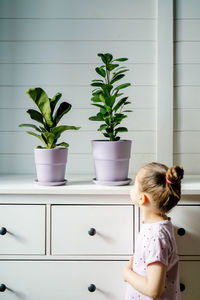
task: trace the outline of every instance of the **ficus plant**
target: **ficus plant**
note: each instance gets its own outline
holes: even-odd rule
[[[96,88],[92,92],[92,96],[91,100],[93,106],[99,107],[99,111],[96,116],[91,116],[88,120],[103,122],[98,129],[103,135],[111,141],[116,141],[120,139],[118,134],[121,132],[126,132],[129,130],[125,127],[119,126],[123,119],[127,118],[127,112],[132,112],[132,110],[126,110],[125,106],[132,103],[128,101],[128,97],[124,97],[122,90],[130,86],[132,84],[128,83],[117,84],[120,80],[124,78],[125,74],[129,69],[123,65],[120,66],[120,62],[123,62],[129,60],[126,58],[121,58],[113,59],[113,56],[109,53],[101,54],[103,53],[98,53],[99,58],[100,57],[103,64],[95,69],[97,74],[99,75],[101,79],[92,80],[91,86]]]
[[[45,91],[41,87],[31,88],[28,90],[26,92],[36,105],[39,110],[29,109],[27,111],[31,119],[39,123],[39,125],[37,126],[33,124],[20,124],[19,127],[28,127],[33,129],[37,132],[27,131],[27,133],[36,137],[43,143],[43,146],[37,146],[37,148],[52,149],[60,146],[66,148],[70,145],[65,142],[57,143],[58,140],[63,132],[67,130],[77,130],[81,128],[79,127],[64,125],[57,126],[62,117],[70,111],[72,105],[66,102],[62,102],[56,110],[56,106],[63,94],[57,93],[53,98],[49,98]]]

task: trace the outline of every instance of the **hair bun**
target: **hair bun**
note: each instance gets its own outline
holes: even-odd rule
[[[184,171],[182,166],[174,166],[170,168],[169,168],[166,173],[166,175],[167,179],[171,181],[173,183],[180,183],[181,179],[183,178],[184,172]]]

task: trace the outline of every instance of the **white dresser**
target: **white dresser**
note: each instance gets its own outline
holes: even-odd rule
[[[125,296],[126,283],[124,283],[122,274],[123,269],[130,257],[134,252],[134,240],[139,230],[140,218],[139,210],[132,205],[129,196],[131,186],[117,187],[107,187],[97,186],[90,182],[76,180],[69,182],[67,186],[53,187],[46,187],[38,186],[33,183],[33,177],[27,176],[1,176],[0,182],[0,299],[10,300],[14,299],[33,300],[86,300],[90,299],[101,300],[123,300]],[[199,284],[200,268],[200,234],[199,230],[200,210],[200,180],[194,189],[194,180],[183,185],[183,199],[171,214],[175,229],[180,257],[182,300],[200,300]]]

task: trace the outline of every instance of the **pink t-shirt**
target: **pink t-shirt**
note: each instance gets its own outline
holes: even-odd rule
[[[172,224],[170,220],[164,220],[159,222],[151,223],[143,223],[140,233],[138,235],[135,248],[134,259],[132,269],[137,273],[143,276],[147,276],[147,266],[150,264],[158,261],[163,263],[167,267],[166,280],[164,291],[160,298],[153,298],[159,300],[181,300],[180,291],[179,275],[178,258],[176,244],[174,236],[173,228]],[[153,299],[140,293],[136,290],[128,283],[127,284],[126,296],[125,300],[148,300]]]

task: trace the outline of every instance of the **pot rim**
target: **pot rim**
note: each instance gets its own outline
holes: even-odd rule
[[[53,151],[58,150],[63,150],[61,149],[65,150],[64,149],[68,150],[68,148],[62,147],[59,147],[50,149],[38,148],[34,148],[34,150],[35,150],[39,151],[37,150],[42,151],[52,151],[55,150]]]
[[[132,142],[132,140],[128,139],[121,139],[117,141],[103,140],[97,139],[99,140],[92,140],[92,142],[104,142],[108,143],[106,142],[113,143],[126,142],[129,141],[127,142]]]

